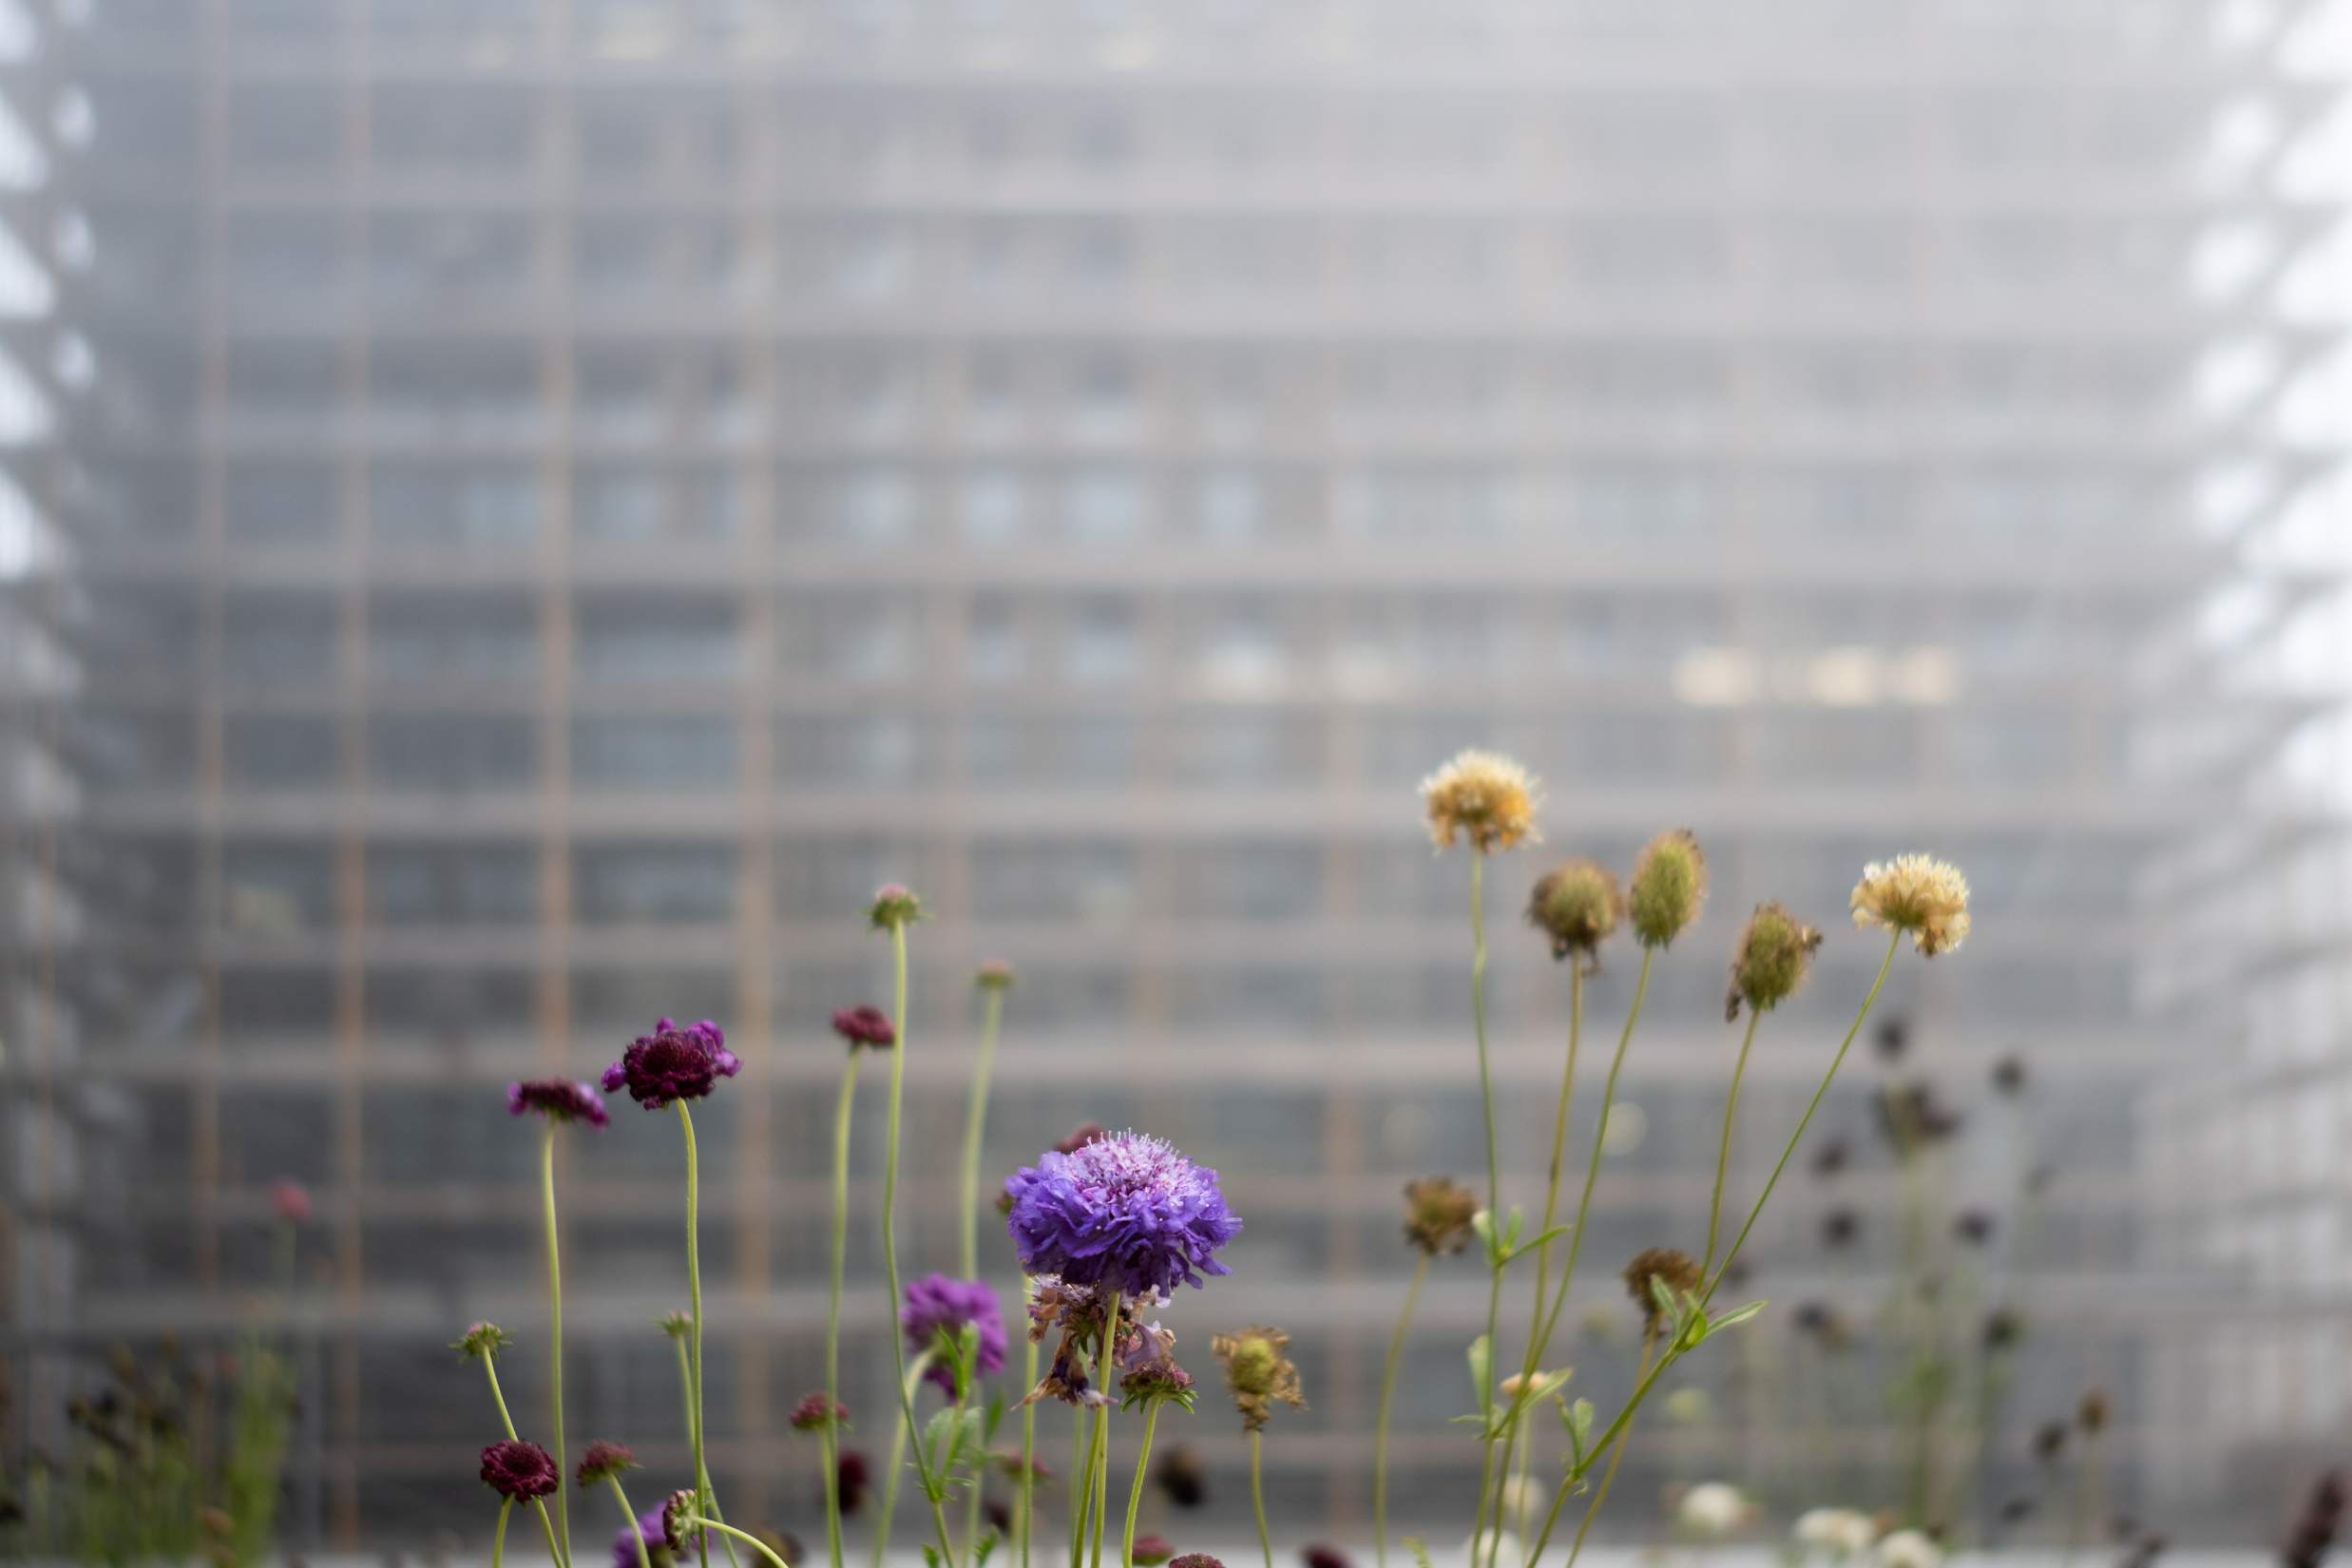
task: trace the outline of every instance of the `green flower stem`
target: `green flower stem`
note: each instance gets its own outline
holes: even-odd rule
[[[1751,1008],[1737,1058],[1727,1099],[1716,1170],[1712,1186],[1706,1252],[1701,1264],[1700,1278],[1705,1279],[1718,1245],[1722,1202],[1742,1081],[1752,1045],[1762,1016],[1761,1011]]]
[[[1274,1568],[1262,1486],[1262,1431],[1254,1428],[1249,1432],[1252,1497],[1256,1527],[1261,1543],[1266,1568]]]
[[[715,1518],[690,1516],[683,1521],[687,1526],[701,1530],[717,1530],[726,1537],[741,1539],[760,1554],[775,1568],[791,1568],[777,1553],[755,1536]]]
[[[1133,1550],[1140,1503],[1146,1479],[1160,1401],[1156,1399],[1147,1402],[1142,1437],[1133,1478],[1122,1537],[1121,1568],[1134,1568]]]
[[[960,1255],[963,1278],[978,1278],[977,1245],[980,1167],[991,1076],[1001,1026],[1004,992],[993,985],[985,989],[983,1024],[968,1099],[962,1154],[961,1189],[962,1243]]]
[[[504,1541],[513,1499],[502,1497],[495,1526],[490,1562],[492,1568],[502,1568]]]
[[[1629,1428],[1619,1435],[1598,1484],[1580,1520],[1567,1559],[1572,1565],[1577,1559],[1591,1527],[1609,1493],[1630,1444],[1631,1432]],[[1642,1364],[1646,1372],[1654,1349],[1655,1334],[1645,1335]]]
[[[820,1430],[821,1489],[824,1497],[828,1551],[832,1568],[844,1568],[843,1524],[836,1478],[839,1437],[832,1411],[838,1403],[840,1320],[845,1277],[849,1195],[849,1176],[854,1095],[861,1062],[859,1052],[853,1048],[849,1052],[835,1116],[832,1197],[832,1243],[825,1350],[825,1396],[828,1402],[828,1419]]]
[[[1074,1407],[1071,1458],[1066,1484],[1068,1489],[1071,1537],[1069,1554],[1069,1568],[1081,1568],[1085,1531],[1092,1501],[1092,1490],[1086,1467],[1091,1456],[1090,1429],[1083,1407]]]
[[[565,1562],[570,1561],[571,1546],[568,1514],[568,1500],[572,1480],[567,1459],[564,1405],[564,1367],[561,1275],[555,1182],[555,1138],[557,1124],[550,1119],[543,1141],[542,1182],[550,1305],[550,1333],[549,1355],[554,1451],[561,1482],[557,1494],[557,1512]]]
[[[911,1426],[912,1390],[917,1387],[932,1362],[932,1352],[927,1348],[908,1363],[904,1386],[908,1395],[896,1425],[883,1483],[881,1502],[872,1543],[873,1568],[883,1568],[894,1518],[895,1508]],[[920,1453],[921,1443],[914,1444]]]
[[[888,1292],[884,1321],[890,1326],[889,1338],[900,1377],[901,1412],[908,1430],[915,1428],[913,1384],[906,1378],[908,1360],[904,1335],[895,1330],[902,1299],[895,1246],[895,1198],[900,1153],[903,1085],[908,1044],[908,945],[904,921],[890,924],[894,971],[894,1011],[898,1041],[889,1053],[891,1061],[886,1128],[886,1157],[880,1225]],[[954,1568],[956,1558],[940,1494],[922,1442],[912,1444],[918,1477],[932,1513],[943,1568]],[[881,1544],[887,1545],[888,1521],[885,1518]]]
[[[1428,1270],[1429,1252],[1418,1250],[1418,1257],[1400,1315],[1387,1349],[1376,1418],[1372,1510],[1375,1532],[1377,1568],[1386,1568],[1387,1453],[1391,1410],[1401,1358]]]
[[[486,1353],[482,1358],[492,1396],[508,1441],[521,1441],[506,1402],[495,1371],[494,1356]],[[569,1568],[569,1561],[561,1548],[551,1515],[545,1505],[544,1499],[533,1499],[533,1502],[543,1525],[552,1559],[561,1568]]]
[[[635,1546],[640,1568],[652,1568],[649,1550],[645,1544],[637,1514],[626,1496],[617,1474],[608,1474],[605,1479],[620,1505],[629,1536]]]
[[[1033,1533],[1036,1433],[1036,1406],[1025,1395],[1037,1386],[1039,1349],[1036,1339],[1024,1335],[1023,1400],[1021,1406],[1022,1431],[1022,1467],[1017,1492],[1017,1526],[1019,1533],[1020,1568],[1029,1568]],[[1023,1277],[1024,1305],[1033,1297],[1034,1283]]]
[[[1124,1293],[1115,1289],[1111,1294],[1102,1331],[1096,1378],[1097,1391],[1103,1395],[1105,1402],[1096,1407],[1095,1442],[1089,1488],[1092,1495],[1092,1568],[1101,1568],[1102,1546],[1107,1521],[1109,1458],[1108,1435],[1112,1368],[1116,1344],[1116,1333]]]
[[[1879,996],[1903,933],[1897,930],[1889,944],[1872,984],[1810,1101],[1715,1273],[1703,1285],[1698,1305],[1703,1310],[1722,1284],[1802,1139]],[[1587,1451],[1588,1458],[1609,1448],[1623,1434],[1661,1375],[1676,1362],[1682,1352],[1679,1346],[1671,1346],[1641,1378],[1608,1428]],[[1569,1489],[1581,1480],[1581,1469],[1572,1468],[1556,1500],[1552,1516],[1555,1520]],[[1527,1562],[1530,1568],[1537,1561],[1550,1533],[1550,1522]]]
[[[1606,1143],[1606,1138],[1621,1069],[1642,1012],[1656,949],[1645,946],[1634,993],[1604,1082],[1602,1103],[1560,1278],[1539,1332],[1532,1339],[1523,1369],[1521,1389],[1515,1403],[1509,1428],[1510,1439],[1515,1442],[1527,1399],[1531,1396],[1532,1375],[1539,1366],[1565,1306],[1578,1264]],[[1490,1557],[1500,1552],[1500,1535],[1490,1549]],[[1512,1451],[1507,1443],[1504,1454],[1506,1467]]]
[[[675,1100],[684,1138],[686,1158],[686,1246],[690,1293],[691,1381],[689,1435],[698,1513],[716,1513],[705,1456],[703,1333],[704,1320],[698,1263],[698,1156],[692,1116],[686,1100]],[[708,1568],[707,1538],[698,1538],[699,1562]]]
[[[1500,1195],[1499,1142],[1487,1035],[1484,984],[1487,963],[1483,912],[1484,852],[1473,847],[1471,854],[1470,914],[1473,944],[1471,996],[1482,1100],[1487,1181],[1487,1209],[1491,1235],[1500,1236],[1503,1219]],[[1485,1332],[1485,1370],[1481,1388],[1481,1483],[1472,1539],[1474,1543],[1484,1527],[1491,1494],[1499,1494],[1493,1471],[1495,1435],[1491,1420],[1496,1384],[1497,1340],[1503,1266],[1490,1262],[1490,1282]]]

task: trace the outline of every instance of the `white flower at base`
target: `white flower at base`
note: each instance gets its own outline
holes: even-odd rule
[[[1544,1498],[1537,1484],[1528,1477],[1515,1476],[1504,1483],[1500,1515],[1511,1527],[1524,1529],[1532,1512]]]
[[[1881,1568],[1941,1568],[1944,1554],[1931,1539],[1920,1531],[1906,1529],[1891,1533],[1877,1543],[1876,1557]]]
[[[1857,1557],[1868,1550],[1877,1533],[1875,1521],[1868,1515],[1850,1508],[1814,1508],[1797,1517],[1792,1531],[1793,1539],[1802,1547],[1829,1554],[1838,1559]]]
[[[1703,1538],[1722,1538],[1748,1521],[1750,1510],[1748,1501],[1737,1488],[1724,1482],[1704,1482],[1693,1485],[1684,1494],[1676,1509],[1676,1522],[1681,1529],[1691,1535]]]
[[[1524,1562],[1524,1551],[1518,1536],[1509,1530],[1497,1532],[1491,1530],[1463,1541],[1466,1561],[1482,1564],[1490,1559],[1499,1565]]]

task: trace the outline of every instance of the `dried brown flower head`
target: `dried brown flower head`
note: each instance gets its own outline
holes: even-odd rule
[[[1731,966],[1731,977],[1726,1002],[1726,1021],[1735,1021],[1743,1001],[1757,1013],[1768,1011],[1797,990],[1808,976],[1812,959],[1822,941],[1822,932],[1801,922],[1776,901],[1758,905],[1742,933]]]
[[[1910,933],[1919,951],[1927,958],[1959,947],[1970,932],[1969,889],[1963,875],[1950,864],[1923,854],[1904,854],[1888,863],[1869,863],[1851,895],[1851,907],[1857,929],[1876,926]]]
[[[1466,749],[1424,780],[1421,789],[1432,842],[1440,850],[1452,847],[1458,838],[1465,838],[1482,854],[1514,847],[1523,842],[1540,842],[1534,817],[1540,799],[1539,784],[1522,766],[1501,755]]]
[[[1697,917],[1704,904],[1709,885],[1705,858],[1692,833],[1678,828],[1659,833],[1640,851],[1632,873],[1627,913],[1642,946],[1664,947]]]
[[[1277,1328],[1251,1327],[1234,1335],[1214,1335],[1211,1348],[1224,1364],[1228,1385],[1248,1431],[1263,1430],[1271,1415],[1272,1402],[1278,1400],[1296,1409],[1307,1407],[1297,1369],[1287,1354],[1291,1336]]]
[[[1459,1253],[1467,1247],[1480,1205],[1474,1192],[1448,1176],[1423,1177],[1405,1184],[1406,1214],[1404,1229],[1407,1240],[1430,1257]]]
[[[1626,1267],[1622,1275],[1629,1292],[1644,1314],[1645,1332],[1655,1333],[1667,1324],[1656,1295],[1654,1285],[1662,1284],[1674,1295],[1696,1291],[1702,1282],[1700,1266],[1696,1259],[1676,1248],[1648,1248],[1636,1254]]]
[[[1623,900],[1615,875],[1589,858],[1565,861],[1545,873],[1534,886],[1526,911],[1527,922],[1548,935],[1556,961],[1577,955],[1589,961],[1618,924]]]

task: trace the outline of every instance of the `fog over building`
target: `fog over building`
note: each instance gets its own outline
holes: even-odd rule
[[[521,1339],[507,1393],[544,1408],[535,1143],[501,1086],[532,1073],[592,1074],[660,1015],[722,1021],[746,1070],[702,1114],[710,1419],[716,1481],[732,1516],[821,1539],[813,1444],[784,1416],[820,1378],[832,1008],[888,998],[889,948],[862,913],[876,884],[900,880],[934,917],[914,931],[902,1264],[952,1268],[955,1139],[974,1036],[973,970],[1017,971],[986,1168],[1007,1172],[1085,1119],[1161,1133],[1220,1170],[1246,1229],[1233,1274],[1164,1314],[1209,1382],[1211,1332],[1252,1321],[1296,1335],[1310,1409],[1267,1447],[1270,1492],[1298,1530],[1360,1536],[1386,1339],[1412,1256],[1397,1233],[1406,1178],[1482,1163],[1468,1009],[1467,861],[1431,853],[1417,782],[1465,745],[1505,751],[1547,785],[1545,847],[1491,868],[1487,908],[1508,1200],[1539,1206],[1568,979],[1518,918],[1547,858],[1590,852],[1621,869],[1656,830],[1689,827],[1713,873],[1707,916],[1658,962],[1559,1359],[1605,1412],[1624,1396],[1635,1353],[1617,1270],[1637,1248],[1700,1237],[1736,1033],[1721,1018],[1724,965],[1740,920],[1778,897],[1829,930],[1810,987],[1767,1021],[1744,1099],[1734,1195],[1745,1207],[1866,987],[1882,950],[1845,927],[1846,891],[1865,860],[1925,848],[1965,868],[1978,933],[1957,956],[1895,967],[1903,1055],[1858,1048],[1819,1138],[1843,1139],[1854,1165],[1833,1182],[1795,1166],[1750,1243],[1751,1293],[1774,1302],[1694,1375],[1720,1419],[1644,1422],[1618,1494],[1639,1519],[1674,1480],[1744,1480],[1777,1505],[1856,1501],[1900,1489],[1897,1419],[1807,1403],[1845,1376],[1866,1401],[1893,1362],[1824,1372],[1790,1309],[1826,1302],[1860,1322],[1879,1311],[1907,1201],[1877,1132],[1872,1091],[1923,1074],[1967,1125],[1946,1164],[1954,1198],[2001,1217],[1936,1310],[2011,1305],[2032,1324],[1983,1494],[1948,1500],[1958,1520],[2039,1485],[2024,1434],[2102,1386],[2116,1403],[2117,1503],[2193,1535],[2266,1520],[2246,1487],[2311,1436],[2342,1435],[2341,1395],[2320,1414],[2237,1388],[2227,1251],[2180,1214],[2170,1116],[2151,1089],[2244,1043],[2237,976],[2288,961],[2294,932],[2208,966],[2168,894],[2229,882],[2215,829],[2306,843],[2307,801],[2252,789],[2313,701],[2237,679],[2234,657],[2326,583],[2250,561],[2247,543],[2326,475],[2339,454],[2285,440],[2266,414],[2332,341],[2276,308],[2279,284],[2337,217],[2280,191],[2280,162],[2329,106],[2280,61],[2308,8],[2186,0],[86,0],[29,6],[0,86],[38,167],[5,201],[24,258],[54,296],[0,336],[48,411],[7,454],[42,547],[4,601],[8,1345],[23,1395],[0,1457],[40,1441],[48,1405],[117,1341],[228,1337],[271,1278],[271,1182],[308,1183],[318,1204],[302,1242],[298,1340],[308,1382],[292,1545],[420,1539],[445,1520],[476,1534],[479,1380],[446,1347],[469,1319],[492,1317]],[[683,1434],[662,1312],[681,1306],[679,1138],[627,1106],[563,1148],[574,1449],[623,1436],[665,1475],[683,1473]],[[1460,1347],[1483,1325],[1473,1260],[1440,1265],[1399,1405],[1400,1530],[1466,1527],[1473,1447]],[[852,1244],[851,1405],[866,1448],[888,1444],[879,1265]],[[1590,989],[1575,1169],[1639,954],[1612,948]],[[1242,1446],[1215,1398],[1186,1434],[1210,1459],[1218,1524],[1237,1539]],[[2218,653],[2208,609],[2242,583],[2260,607]],[[870,1208],[881,1094],[862,1096],[860,1209]],[[2296,1369],[2342,1364],[2341,1322],[2311,1327]],[[2231,1464],[2204,1454],[2200,1413],[2232,1404]],[[2217,359],[2256,367],[2234,403],[2202,396]],[[2016,1053],[2030,1089],[1987,1086]]]

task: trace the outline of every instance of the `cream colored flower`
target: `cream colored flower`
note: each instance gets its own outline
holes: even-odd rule
[[[1521,765],[1497,754],[1469,750],[1458,755],[1423,782],[1421,791],[1433,844],[1441,850],[1451,847],[1459,837],[1466,837],[1474,848],[1483,853],[1541,840],[1534,820],[1540,799],[1539,784]]]
[[[1943,1555],[1933,1539],[1921,1531],[1905,1529],[1893,1532],[1878,1542],[1875,1555],[1881,1568],[1941,1568]]]
[[[1747,1498],[1735,1487],[1722,1482],[1697,1483],[1684,1493],[1676,1508],[1676,1524],[1689,1535],[1714,1539],[1728,1535],[1748,1521],[1751,1511]]]
[[[1803,1513],[1793,1523],[1792,1538],[1800,1547],[1824,1553],[1840,1559],[1856,1558],[1868,1550],[1877,1534],[1875,1520],[1866,1514],[1851,1508],[1815,1508]]]
[[[1959,947],[1970,932],[1969,889],[1963,875],[1950,864],[1923,854],[1904,854],[1888,863],[1869,863],[1852,893],[1851,906],[1857,929],[1876,925],[1912,934],[1919,952],[1929,957]]]

